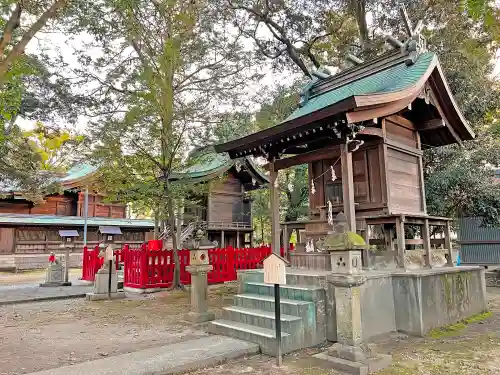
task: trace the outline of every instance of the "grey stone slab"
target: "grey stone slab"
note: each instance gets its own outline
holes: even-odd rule
[[[37,285],[20,285],[4,287],[0,287],[0,305],[14,304],[18,303],[33,302],[62,299],[75,298],[81,298],[85,297],[86,293],[91,292],[93,287],[90,285],[76,285],[74,284],[70,286],[46,287],[41,287]]]
[[[181,373],[215,365],[226,360],[237,358],[245,355],[257,353],[258,345],[227,337],[219,336],[209,336],[201,338],[120,355],[58,368],[37,372],[29,375],[145,375],[158,374],[167,375]]]

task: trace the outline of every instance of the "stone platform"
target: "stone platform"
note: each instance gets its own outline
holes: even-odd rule
[[[486,310],[487,306],[484,268],[476,267],[441,267],[443,268],[400,271],[366,271],[361,274],[362,280],[355,302],[360,304],[361,320],[359,334],[362,341],[368,341],[373,337],[397,331],[419,336],[423,336],[433,328],[453,323]],[[287,272],[287,285],[280,287],[281,299],[282,342],[284,353],[319,344],[325,341],[338,342],[338,325],[342,323],[343,316],[337,316],[335,287],[332,272],[289,268]],[[274,291],[271,285],[263,284],[263,270],[250,270],[238,272],[239,293],[235,298],[234,306],[225,308],[222,319],[210,323],[211,332],[231,336],[259,344],[264,354],[275,354],[276,343],[274,313]]]

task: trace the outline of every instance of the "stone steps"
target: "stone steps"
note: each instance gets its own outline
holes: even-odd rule
[[[317,300],[316,292],[320,292],[324,289],[318,286],[296,285],[284,285],[280,287],[280,298],[288,299],[292,300],[311,301]],[[254,294],[274,296],[274,285],[267,284],[260,282],[248,281],[250,282],[245,282],[243,288],[245,293]]]
[[[274,330],[234,321],[221,319],[211,322],[209,328],[211,333],[213,333],[228,336],[251,342],[256,343],[260,346],[262,353],[273,356],[276,355],[276,335]],[[282,331],[281,335],[282,351],[284,353],[299,349],[294,347],[292,337],[290,334]]]
[[[259,281],[261,274],[256,274],[257,280],[240,281],[240,293],[234,297],[234,306],[223,308],[222,320],[216,320],[209,325],[210,332],[229,336],[253,342],[259,344],[263,353],[271,355],[276,355],[276,343],[275,330],[276,326],[275,311],[274,285],[269,285]],[[282,334],[282,352],[286,353],[306,347],[317,345],[325,341],[324,333],[318,334],[317,314],[323,314],[319,325],[324,324],[325,292],[321,287],[304,285],[282,285],[280,289],[280,306]],[[324,332],[324,327],[318,330]]]
[[[240,322],[251,325],[268,329],[275,330],[276,326],[275,312],[261,310],[236,306],[226,307],[223,310],[223,318],[227,320]],[[294,332],[301,328],[302,321],[301,317],[283,314],[280,316],[282,331],[287,332]]]

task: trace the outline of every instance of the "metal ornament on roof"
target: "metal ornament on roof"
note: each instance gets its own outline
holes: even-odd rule
[[[238,159],[235,163],[235,168],[238,173],[241,171],[242,167],[241,163]]]
[[[287,187],[289,191],[289,192],[293,192],[294,190],[294,186],[292,182],[290,181],[287,186]]]
[[[400,13],[403,20],[403,25],[408,37],[407,41],[402,42],[390,35],[385,36],[386,42],[392,46],[392,47],[400,49],[404,53],[408,53],[408,57],[405,61],[406,65],[413,65],[421,54],[427,51],[427,43],[425,37],[421,33],[423,29],[424,25],[422,20],[418,21],[417,25],[413,27],[412,23],[407,13],[405,6],[403,4],[400,8]]]

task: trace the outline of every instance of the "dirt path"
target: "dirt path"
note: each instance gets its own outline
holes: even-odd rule
[[[0,375],[24,374],[66,365],[176,342],[206,335],[202,329],[197,330],[181,321],[183,314],[189,310],[188,292],[164,292],[158,294],[117,301],[87,302],[81,299],[13,305],[0,307]],[[236,292],[234,287],[221,286],[211,288],[209,298],[210,309],[218,313],[222,307],[232,302],[232,294]]]
[[[400,334],[395,334],[378,341],[379,351],[393,354],[393,366],[376,374],[379,375],[500,375],[500,288],[490,288],[488,292],[490,309],[493,315],[483,321],[468,325],[465,329],[435,338],[415,338]],[[205,369],[194,372],[188,375],[232,375],[241,374],[264,375],[314,375],[339,374],[336,372],[323,368],[324,362],[316,361],[311,355],[323,350],[315,348],[302,351],[285,357],[283,367],[275,368],[275,359],[264,356],[256,356],[224,364],[215,368]]]

